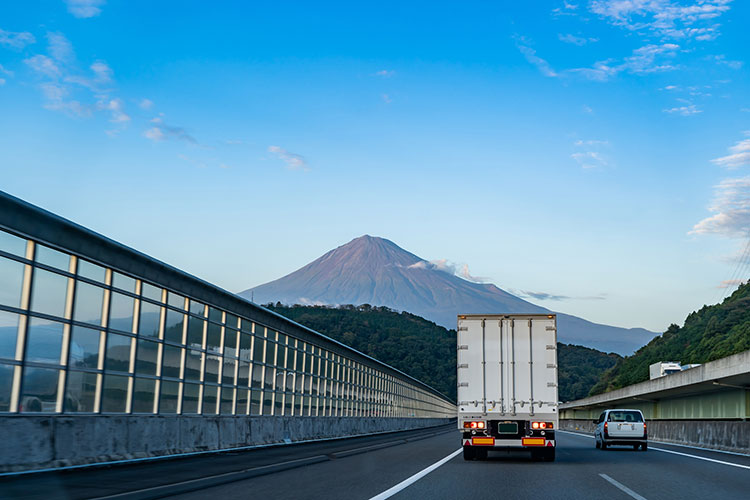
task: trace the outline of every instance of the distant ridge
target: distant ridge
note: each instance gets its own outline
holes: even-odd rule
[[[457,313],[550,313],[548,309],[530,303],[491,284],[474,283],[444,271],[427,261],[401,248],[390,240],[364,235],[330,251],[302,268],[274,281],[240,292],[242,296],[260,304],[271,302],[312,305],[365,304],[387,307],[416,314],[449,328],[455,328]],[[653,338],[657,334],[641,328],[627,329],[593,323],[577,317],[558,313],[558,338],[560,342],[582,345],[604,351],[630,354]]]

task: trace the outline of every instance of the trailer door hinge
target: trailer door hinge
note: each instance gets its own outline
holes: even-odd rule
[[[547,387],[557,387],[557,384],[552,382],[548,382],[547,385]]]
[[[463,327],[458,327],[458,331],[468,331],[468,327],[467,327],[461,326]]]
[[[461,382],[457,384],[457,387],[467,387],[469,386],[468,382]]]
[[[456,367],[460,369],[463,368],[467,368],[469,367],[468,363],[462,363],[464,364],[460,364]]]
[[[555,350],[556,348],[556,346],[551,344],[547,344],[549,345],[546,345],[546,349],[549,350]]]
[[[469,346],[467,345],[458,345],[458,350],[468,350],[469,348]]]
[[[556,327],[552,326],[546,326],[546,331],[556,331]]]
[[[558,365],[553,364],[549,363],[551,364],[547,364],[547,368],[553,369],[558,367],[556,366]]]

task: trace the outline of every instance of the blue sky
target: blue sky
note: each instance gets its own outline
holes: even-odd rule
[[[733,289],[722,282],[747,276],[743,254],[750,227],[750,97],[748,62],[750,3],[730,0],[654,0],[444,3],[343,3],[151,2],[132,0],[34,0],[0,4],[0,188],[228,289],[238,291],[275,279],[364,233],[385,237],[428,260],[446,259],[468,278],[487,280],[539,304],[600,322],[661,330],[706,303],[714,303]]]

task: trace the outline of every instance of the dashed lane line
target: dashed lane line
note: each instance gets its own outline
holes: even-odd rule
[[[601,473],[598,475],[619,489],[633,498],[637,500],[647,500],[647,499],[629,488],[621,483],[615,480],[606,474]]]
[[[387,499],[406,488],[412,484],[449,461],[461,453],[462,453],[462,448],[459,449],[435,463],[385,491],[371,498],[370,500],[383,500]]]

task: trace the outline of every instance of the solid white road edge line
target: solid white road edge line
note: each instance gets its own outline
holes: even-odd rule
[[[460,448],[442,459],[394,486],[383,492],[371,498],[370,500],[384,500],[389,498],[412,484],[449,461],[461,453],[462,453],[462,448]]]
[[[601,473],[598,475],[619,489],[633,498],[637,500],[647,500],[646,498],[640,495],[632,490],[626,486],[613,479],[609,476],[605,474]]]
[[[664,452],[697,459],[711,462],[750,470],[750,466],[715,459],[669,450],[649,446],[649,450]],[[589,435],[568,431],[559,430],[559,432],[576,435],[593,439],[594,437]],[[709,451],[720,451],[706,448],[701,448],[702,450]],[[669,444],[668,442],[663,444]]]

